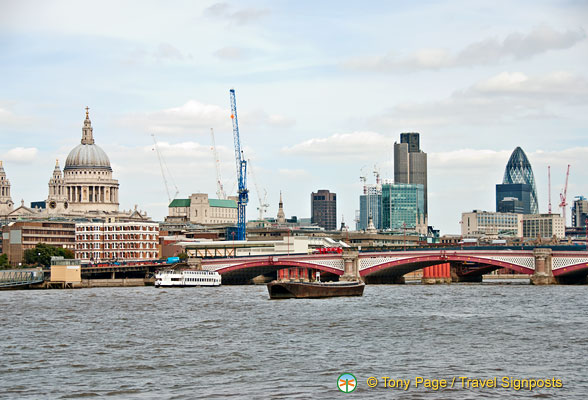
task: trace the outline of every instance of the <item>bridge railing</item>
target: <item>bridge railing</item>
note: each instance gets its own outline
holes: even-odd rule
[[[0,271],[0,287],[5,287],[26,285],[28,284],[39,283],[44,281],[44,272],[40,269],[36,270],[6,270]]]

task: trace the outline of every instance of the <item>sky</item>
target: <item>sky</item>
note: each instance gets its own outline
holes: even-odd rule
[[[120,209],[140,208],[157,221],[165,218],[170,197],[184,198],[200,191],[216,197],[217,183],[210,131],[213,127],[221,168],[221,180],[227,192],[236,193],[236,173],[229,90],[235,88],[241,141],[245,158],[250,160],[248,220],[258,217],[259,197],[270,205],[266,216],[276,217],[281,190],[286,216],[310,217],[310,193],[324,188],[337,193],[337,217],[352,229],[362,190],[361,174],[374,184],[374,169],[384,178],[393,178],[393,144],[403,132],[420,132],[421,149],[428,154],[429,223],[446,235],[460,232],[461,213],[472,209],[495,211],[495,185],[501,183],[508,157],[520,145],[531,162],[536,178],[540,212],[548,212],[547,166],[551,166],[553,210],[558,213],[567,165],[571,165],[568,189],[568,204],[577,195],[588,195],[588,1],[574,1],[335,1],[250,1],[228,2],[200,1],[53,1],[49,2],[0,0],[0,157],[12,186],[12,199],[17,204],[46,199],[56,158],[62,167],[70,150],[80,143],[85,107],[89,107],[96,143],[109,155],[114,177],[120,181]],[[163,156],[167,190],[153,141]]]

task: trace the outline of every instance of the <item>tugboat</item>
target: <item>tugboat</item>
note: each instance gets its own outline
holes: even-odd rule
[[[270,299],[303,298],[321,298],[347,296],[362,296],[365,287],[364,283],[358,280],[354,281],[328,282],[320,282],[320,272],[317,272],[317,280],[314,282],[308,282],[284,280],[279,280],[273,281],[267,284]]]

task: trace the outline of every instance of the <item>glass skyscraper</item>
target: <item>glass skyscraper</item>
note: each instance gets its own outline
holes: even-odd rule
[[[502,184],[496,184],[496,210],[500,212],[504,206],[503,200],[515,198],[522,202],[523,214],[539,214],[538,203],[535,180],[530,162],[522,149],[518,146],[513,152],[510,157],[506,167]]]
[[[363,230],[367,229],[369,222],[369,217],[371,216],[375,229],[382,229],[381,219],[382,199],[382,190],[381,185],[366,185],[366,194],[360,196],[360,211],[358,229]]]
[[[424,185],[420,184],[412,184],[396,183],[392,184],[382,184],[382,229],[401,230],[405,228],[413,230],[426,229],[425,220],[424,191]]]

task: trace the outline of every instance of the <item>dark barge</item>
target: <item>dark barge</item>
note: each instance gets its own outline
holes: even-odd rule
[[[360,281],[342,282],[330,282],[326,283],[320,282],[304,282],[282,281],[274,281],[267,284],[270,299],[303,298],[321,298],[345,296],[362,296],[365,287],[364,283]]]

